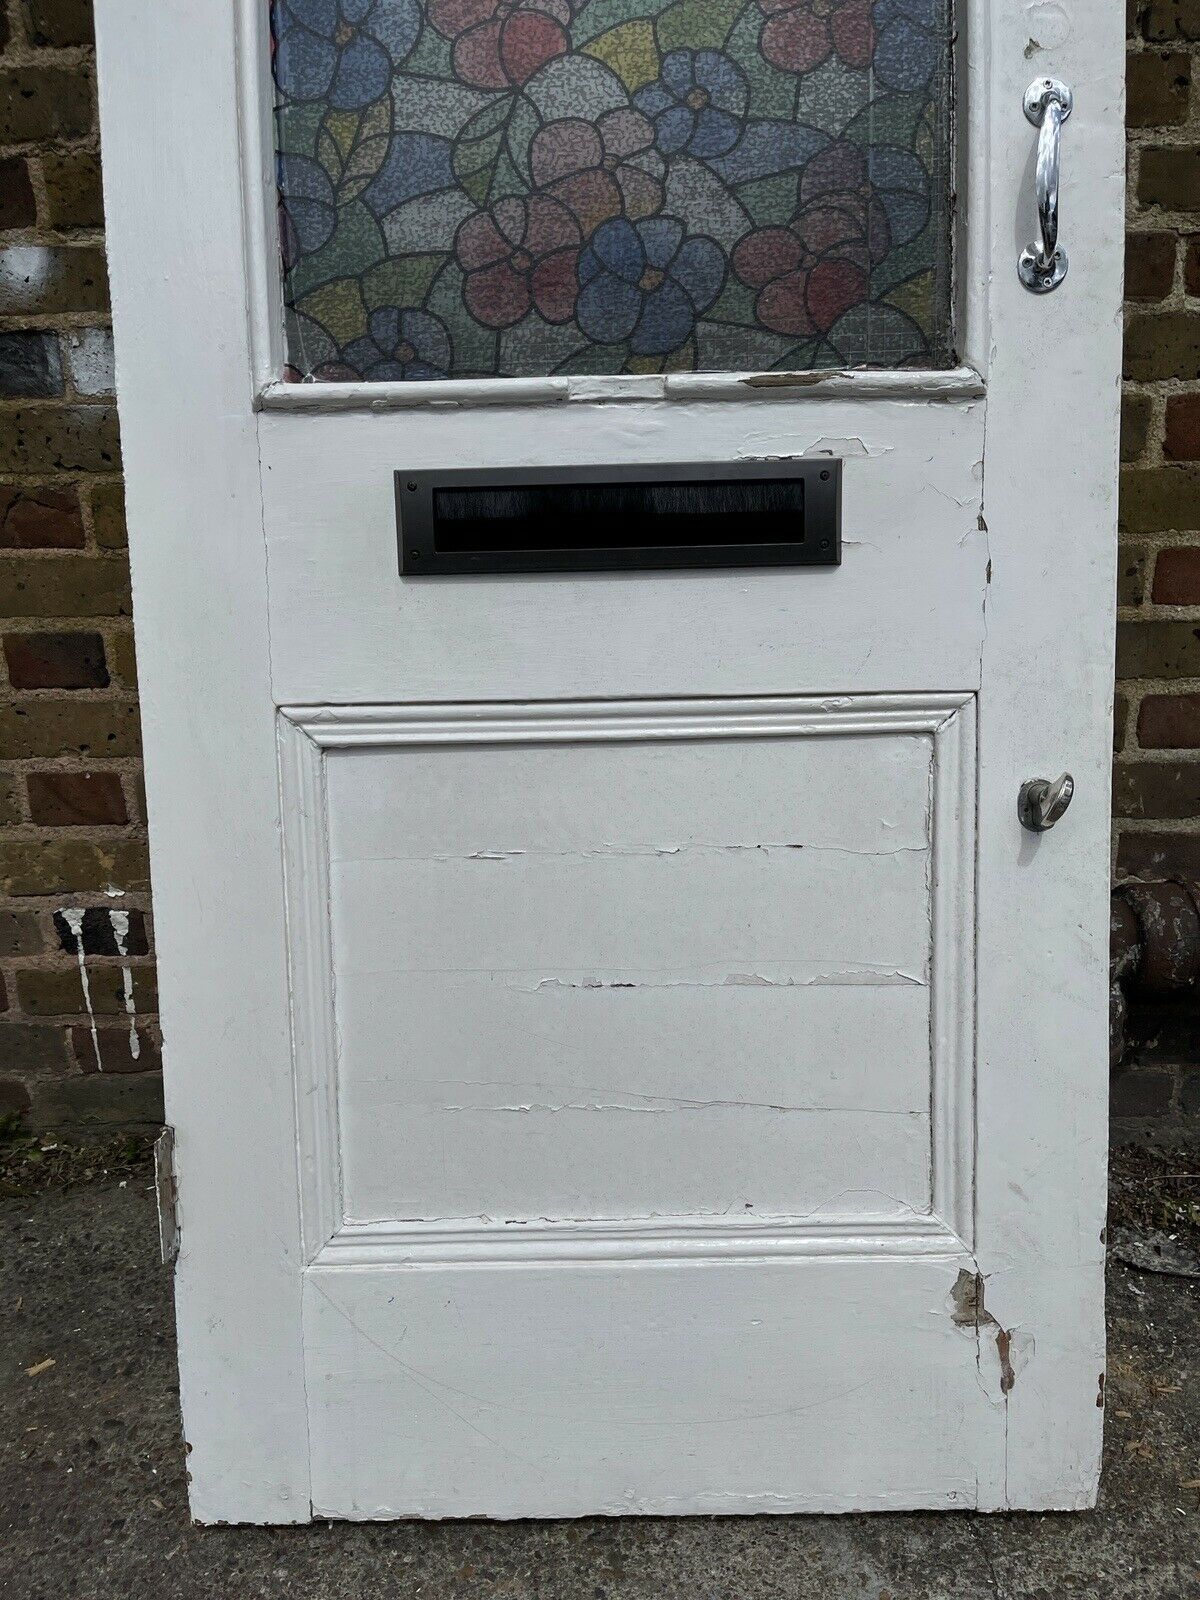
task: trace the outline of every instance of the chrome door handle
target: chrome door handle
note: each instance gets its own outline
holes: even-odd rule
[[[1034,293],[1043,294],[1053,291],[1065,278],[1069,265],[1067,253],[1058,243],[1061,130],[1073,107],[1073,93],[1066,84],[1052,78],[1042,78],[1034,81],[1025,92],[1023,107],[1027,119],[1039,129],[1036,169],[1036,192],[1041,239],[1023,249],[1018,262],[1018,275],[1025,288]]]
[[[1032,832],[1040,833],[1052,828],[1066,811],[1073,797],[1074,783],[1071,775],[1065,771],[1056,780],[1034,779],[1021,786],[1018,798],[1018,816],[1022,826]]]

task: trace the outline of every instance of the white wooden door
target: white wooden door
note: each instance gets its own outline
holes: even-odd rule
[[[442,375],[428,321],[372,324],[375,348],[300,384],[286,380],[313,329],[283,331],[267,15],[257,0],[156,7],[101,0],[98,21],[107,205],[143,702],[169,1117],[175,1128],[181,1240],[175,1286],[192,1509],[200,1521],[1089,1506],[1096,1491],[1102,1418],[1108,762],[1122,207],[1122,9],[1116,0],[956,6],[955,133],[944,225],[954,261],[953,363],[891,369],[866,337],[871,370],[779,371],[722,370],[719,340],[679,367],[631,349],[623,371],[552,370],[508,335],[489,347],[497,376]],[[393,473],[453,469],[792,460],[844,463],[840,566],[415,579],[397,571]],[[556,61],[583,8],[307,2],[276,18],[309,94],[345,113],[349,78],[428,45],[487,94],[525,94],[549,59],[561,116],[583,116]],[[685,196],[712,149],[749,136],[703,109],[744,106],[710,49],[716,2],[671,10],[673,66],[637,68],[651,25],[626,33],[636,114],[659,129],[649,177]],[[919,0],[812,6],[731,9],[781,71],[807,65],[814,29],[834,71],[860,71],[862,38],[939,39],[946,8]],[[1066,282],[1046,295],[1022,287],[1016,260],[1034,234],[1035,130],[1021,108],[1035,72],[1074,90],[1061,150]],[[392,83],[390,248],[441,240],[458,194],[410,206],[418,75]],[[1053,832],[1021,829],[1018,788],[1069,768],[1075,801]],[[520,313],[527,256],[497,290],[464,289],[496,324]],[[546,348],[561,319],[554,276],[534,284]],[[644,297],[680,266],[656,267],[645,231]],[[683,179],[655,164],[691,138]],[[704,304],[702,248],[683,289]],[[948,139],[946,98],[928,112]]]

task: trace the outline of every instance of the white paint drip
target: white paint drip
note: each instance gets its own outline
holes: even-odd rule
[[[130,1048],[131,1058],[136,1061],[140,1056],[140,1041],[136,1026],[136,1016],[131,967],[128,963],[129,912],[114,909],[109,912],[115,943],[122,962],[123,993],[126,1012],[130,1020]]]
[[[63,908],[62,915],[74,938],[84,1000],[88,1018],[97,1071],[103,1071],[97,1028],[90,992],[89,979],[85,961],[83,935],[84,908]]]

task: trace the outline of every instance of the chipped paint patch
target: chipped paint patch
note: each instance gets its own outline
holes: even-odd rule
[[[984,1329],[994,1343],[998,1358],[1000,1391],[1005,1400],[1012,1391],[1017,1377],[1034,1350],[1033,1339],[1015,1329],[1005,1329],[985,1306],[985,1281],[982,1274],[969,1272],[966,1268],[960,1270],[950,1297],[951,1316],[955,1326],[974,1333],[977,1345],[977,1365]]]

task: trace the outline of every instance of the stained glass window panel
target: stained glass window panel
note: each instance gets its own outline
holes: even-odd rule
[[[272,28],[288,378],[383,381],[532,375],[937,366],[949,364],[949,0],[275,0]]]

